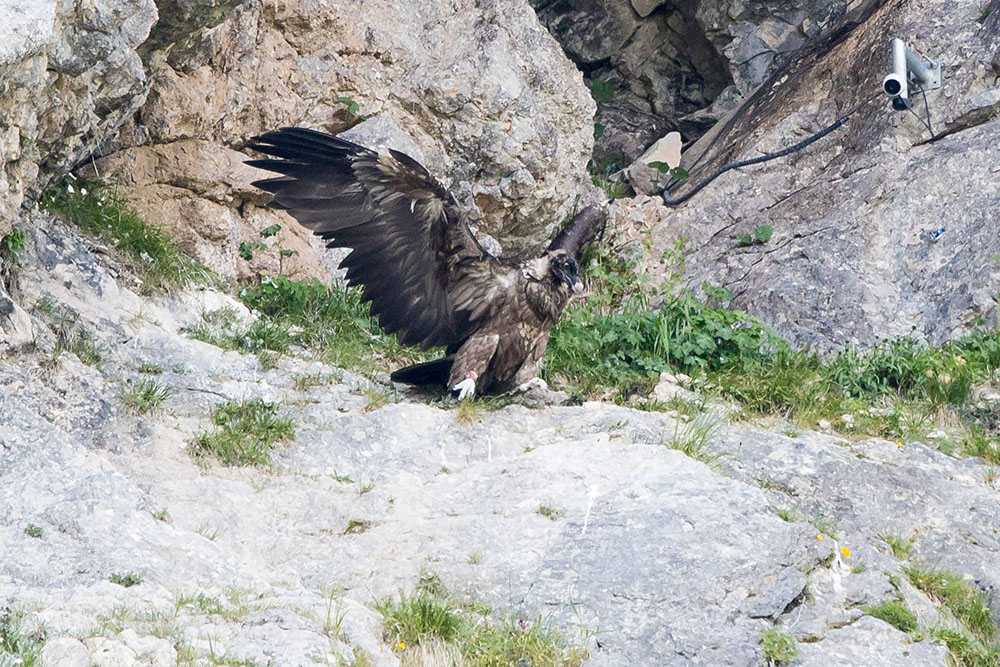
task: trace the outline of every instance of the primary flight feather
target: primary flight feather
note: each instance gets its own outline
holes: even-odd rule
[[[508,391],[537,382],[549,335],[574,290],[580,289],[579,256],[604,223],[604,214],[592,206],[583,210],[565,226],[541,256],[515,266],[504,264],[481,248],[462,219],[453,197],[419,162],[396,150],[384,155],[328,134],[303,128],[285,128],[253,138],[250,147],[270,157],[247,163],[281,175],[253,183],[273,195],[272,206],[284,210],[332,246],[352,249],[342,263],[349,286],[362,286],[362,294],[385,332],[397,334],[402,343],[426,348],[445,346],[445,357],[395,371],[392,380],[413,384],[444,383],[463,398],[472,394]]]

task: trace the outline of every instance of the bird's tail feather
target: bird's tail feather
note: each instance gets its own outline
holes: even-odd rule
[[[394,371],[390,377],[392,381],[415,385],[439,384],[443,386],[447,383],[454,359],[452,355],[410,366]]]

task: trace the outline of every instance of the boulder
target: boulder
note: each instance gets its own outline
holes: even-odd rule
[[[304,275],[329,276],[291,219],[260,209],[266,199],[246,186],[239,152],[253,135],[283,126],[302,125],[338,134],[372,117],[367,137],[374,138],[392,124],[410,134],[410,151],[453,191],[469,220],[516,252],[535,248],[581,198],[591,202],[596,195],[584,167],[591,153],[593,104],[579,74],[522,0],[505,0],[421,3],[417,6],[368,0],[358,3],[290,2],[278,8],[258,4],[220,7],[209,13],[198,3],[184,3],[154,30],[143,53],[151,84],[148,98],[134,121],[118,136],[114,153],[98,165],[106,170],[127,172],[131,164],[157,164],[130,196],[141,211],[172,228],[198,256],[222,274],[239,278],[276,267],[243,262],[233,250],[241,241],[254,240],[259,229],[281,221],[289,245],[299,251],[292,268]],[[220,227],[229,240],[206,238],[202,231]],[[177,145],[185,146],[190,158],[176,161]],[[231,209],[229,216],[217,204]]]

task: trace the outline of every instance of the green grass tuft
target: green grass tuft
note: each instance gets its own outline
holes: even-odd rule
[[[937,569],[914,566],[907,566],[902,569],[913,585],[946,608],[970,631],[975,638],[988,643],[996,642],[998,638],[998,628],[994,623],[984,594],[971,583],[965,580],[960,574]]]
[[[112,573],[109,577],[110,582],[127,588],[141,584],[143,577],[139,574],[130,572],[128,573]]]
[[[192,454],[197,457],[213,455],[226,465],[266,465],[270,463],[270,454],[275,444],[291,439],[294,435],[294,423],[277,417],[277,407],[258,398],[243,402],[230,401],[217,406],[212,417],[213,424],[217,427],[212,433],[206,432],[197,437],[191,446]]]
[[[82,363],[100,368],[102,360],[102,354],[93,335],[87,327],[81,322],[79,313],[69,306],[55,303],[47,298],[43,298],[36,304],[34,309],[48,320],[49,327],[55,335],[56,341],[51,360],[53,362],[57,361],[63,352],[69,352],[75,355]]]
[[[387,336],[381,332],[366,303],[362,302],[360,290],[324,285],[317,280],[297,281],[281,276],[274,278],[265,278],[261,284],[245,287],[240,293],[241,300],[259,316],[247,325],[241,325],[235,312],[229,309],[205,313],[203,324],[186,330],[188,336],[223,348],[257,355],[263,365],[272,366],[279,356],[290,353],[293,347],[304,348],[323,361],[331,365],[367,372],[384,370],[391,366],[428,359],[433,353],[402,346],[394,336]]]
[[[718,426],[717,420],[707,415],[702,415],[687,423],[680,419],[675,420],[673,433],[670,439],[662,443],[666,446],[679,451],[688,456],[711,466],[717,463],[724,453],[711,451],[708,447],[708,443]]]
[[[144,379],[127,387],[121,394],[121,401],[124,408],[135,415],[143,415],[159,408],[162,403],[174,392],[173,387],[166,385],[162,385],[151,379]]]
[[[794,638],[790,635],[782,632],[775,628],[767,628],[761,634],[760,640],[763,657],[769,666],[790,665],[798,656],[798,649]]]
[[[916,616],[907,606],[903,601],[889,601],[877,606],[870,606],[864,608],[865,613],[884,621],[904,632],[908,633],[916,631],[918,626]]]
[[[398,601],[390,598],[376,603],[376,610],[383,615],[386,638],[397,644],[401,642],[410,645],[415,645],[430,637],[436,637],[448,642],[457,638],[462,629],[462,619],[458,610],[447,600],[424,593],[419,593],[411,597],[400,595]]]
[[[911,554],[915,539],[913,537],[907,538],[897,535],[883,535],[879,536],[890,548],[894,556],[899,559],[903,559],[908,558]]]
[[[24,528],[24,533],[28,536],[34,538],[41,538],[43,534],[43,530],[40,526],[30,523]]]
[[[962,440],[962,450],[965,455],[979,457],[992,465],[1000,465],[1000,426],[993,425],[993,435],[985,431],[977,424],[973,424],[969,432]],[[993,408],[1000,415],[1000,404]]]
[[[582,665],[586,656],[586,649],[565,647],[562,639],[555,631],[546,627],[541,616],[531,620],[510,617],[495,625],[484,623],[467,635],[467,639],[462,644],[462,653],[468,664],[477,667],[505,667],[509,665],[532,665],[573,666]]]
[[[362,370],[381,370],[390,365],[427,359],[431,353],[422,353],[415,349],[402,346],[395,337],[383,334],[370,313],[369,305],[361,301],[361,290],[324,285],[317,280],[295,281],[283,276],[267,279],[259,285],[244,288],[239,295],[244,304],[261,315],[269,325],[290,332],[290,343],[314,351],[322,360],[331,365]]]
[[[1000,667],[1000,652],[995,645],[991,646],[985,644],[956,629],[937,626],[928,631],[931,637],[945,644],[948,648],[957,667]]]
[[[41,202],[42,207],[59,215],[85,232],[111,245],[120,253],[122,261],[130,266],[142,280],[142,292],[148,294],[174,291],[191,285],[210,284],[215,280],[210,270],[181,252],[174,241],[159,228],[145,221],[114,188],[98,183],[90,183],[68,180],[43,195]]]
[[[509,665],[543,665],[551,667],[579,667],[587,657],[586,647],[569,647],[555,631],[547,628],[540,617],[531,621],[516,617],[507,617],[494,624],[487,619],[490,609],[476,604],[460,605],[438,593],[419,591],[414,595],[382,600],[375,607],[383,616],[385,627],[385,639],[405,657],[407,651],[423,643],[433,646],[435,642],[443,642],[461,655],[464,664],[473,667],[505,667]]]

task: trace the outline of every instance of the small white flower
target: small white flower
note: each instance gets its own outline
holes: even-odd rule
[[[87,191],[86,188],[81,187],[81,194],[85,196],[87,195]]]
[[[68,193],[75,193],[75,190],[72,184],[67,183],[67,187],[66,188]]]

